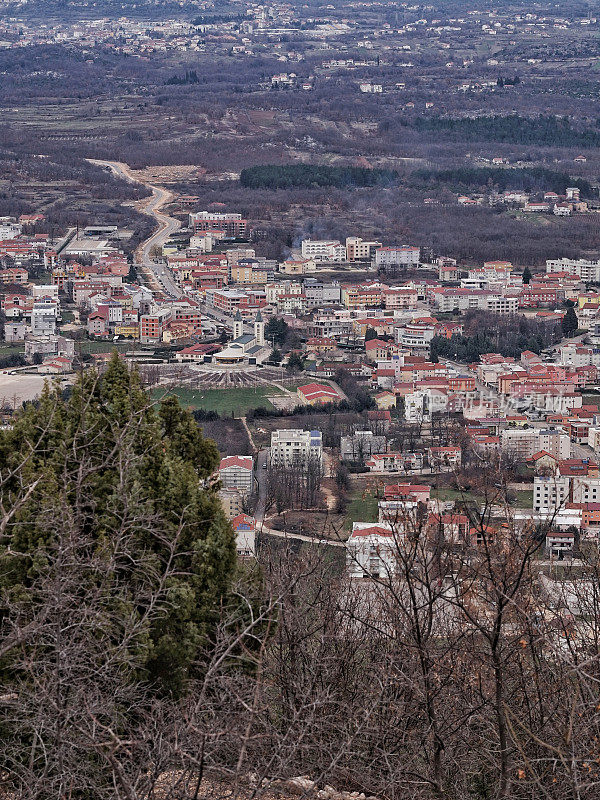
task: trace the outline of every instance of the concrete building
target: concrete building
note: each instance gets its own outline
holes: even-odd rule
[[[140,316],[140,344],[156,344],[162,341],[164,330],[172,315],[171,309],[164,308],[162,309],[153,309],[150,313]]]
[[[406,265],[413,266],[418,265],[420,258],[420,248],[404,245],[402,246],[382,247],[375,250],[375,264],[377,267],[382,266],[401,266]]]
[[[29,336],[25,336],[25,354],[26,358],[32,359],[35,354],[40,354],[44,356],[57,356],[72,359],[75,353],[75,344],[74,340],[55,334],[37,337]]]
[[[236,489],[243,494],[251,494],[253,487],[253,456],[244,456],[234,455],[223,458],[220,463],[219,470],[219,477],[224,488],[231,488]]]
[[[195,233],[209,231],[223,231],[227,238],[233,238],[242,237],[248,234],[248,221],[242,218],[241,214],[237,213],[216,213],[207,211],[203,211],[189,214],[189,226]]]
[[[316,308],[327,305],[338,304],[341,302],[341,289],[340,284],[336,282],[324,284],[313,279],[309,278],[304,281],[303,292],[307,308]]]
[[[537,453],[543,451],[560,460],[569,458],[571,453],[571,443],[568,435],[562,430],[547,429],[543,430],[531,428],[506,428],[500,432],[500,444],[502,452],[507,453],[520,460],[527,460]]]
[[[361,238],[357,237],[348,237],[346,240],[346,260],[350,262],[359,261],[367,261],[371,259],[377,249],[382,247],[382,243],[375,241],[365,241]]]
[[[311,240],[302,240],[301,250],[303,259],[312,259],[317,262],[342,262],[346,260],[346,247],[337,240]]]
[[[42,336],[53,335],[56,330],[59,307],[58,303],[49,298],[45,298],[34,302],[31,317],[31,333],[35,336]]]
[[[254,556],[256,551],[255,541],[256,529],[256,522],[254,518],[242,512],[231,520],[232,526],[236,534],[236,548],[238,555],[243,558],[248,558]]]
[[[320,466],[322,462],[323,451],[322,444],[322,435],[320,431],[306,431],[299,429],[282,429],[271,432],[271,444],[269,454],[269,462],[272,467],[316,463]]]
[[[347,542],[347,556],[346,560],[349,576],[354,579],[361,578],[384,579],[393,575],[397,567],[397,552],[396,541],[392,525],[388,523],[376,523],[354,522],[352,532]]]
[[[600,281],[600,260],[578,259],[561,258],[559,259],[550,259],[546,261],[546,270],[547,274],[556,273],[556,272],[577,275],[583,282],[596,282]]]
[[[516,296],[492,296],[488,298],[487,307],[490,312],[505,315],[512,315],[518,313],[519,298]]]
[[[20,321],[10,322],[7,320],[4,325],[4,338],[5,342],[10,343],[22,342],[25,338],[27,327],[25,323]]]
[[[565,476],[555,475],[549,476],[535,476],[534,481],[533,510],[537,512],[546,513],[552,513],[564,505],[567,500],[569,491],[569,478]]]
[[[224,510],[224,512],[228,519],[231,520],[243,513],[244,496],[241,492],[234,488],[224,488],[219,491],[219,497]]]

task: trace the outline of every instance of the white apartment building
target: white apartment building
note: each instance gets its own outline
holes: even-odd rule
[[[272,432],[269,459],[271,467],[288,466],[299,464],[317,463],[321,466],[323,453],[322,442],[322,435],[320,431],[307,431],[299,429],[281,429]]]
[[[550,259],[546,261],[546,270],[547,274],[558,272],[563,272],[577,275],[585,282],[595,282],[600,281],[600,260],[577,259],[561,258],[559,259]]]
[[[418,265],[420,260],[420,248],[411,246],[404,245],[402,246],[382,247],[375,250],[375,262],[376,266],[389,266]]]
[[[215,220],[224,222],[241,221],[242,217],[241,213],[218,213],[206,211],[202,211],[189,214],[189,220],[190,226],[193,226],[195,222],[202,220]]]
[[[346,559],[349,576],[354,579],[361,578],[384,579],[394,574],[397,566],[397,548],[392,525],[385,523],[376,523],[354,522],[352,532],[347,543],[347,554]]]
[[[222,458],[219,468],[219,477],[224,488],[231,489],[236,489],[246,495],[251,493],[253,488],[253,457],[235,455]]]
[[[317,262],[344,262],[346,259],[346,247],[337,240],[312,240],[308,239],[302,241],[301,250],[303,259],[312,259]]]
[[[583,345],[570,342],[560,346],[559,350],[560,358],[560,363],[567,366],[579,367],[593,364],[600,367],[600,348]]]
[[[588,434],[588,445],[596,452],[600,452],[600,428],[594,427],[590,427]]]
[[[341,302],[341,288],[339,282],[327,283],[327,284],[318,282],[313,278],[309,278],[304,281],[304,293],[306,300],[306,304],[308,308],[313,308],[325,305],[338,304]]]
[[[431,421],[433,413],[441,412],[446,410],[448,403],[448,394],[438,389],[430,388],[426,389],[420,389],[410,394],[405,395],[404,400],[404,408],[405,418],[408,423],[414,424],[418,424]]]
[[[533,509],[538,512],[552,514],[564,506],[568,502],[576,504],[596,503],[600,502],[600,477],[594,476],[564,476],[556,474],[551,476],[535,476],[534,481],[534,490]]]
[[[487,290],[466,288],[452,288],[437,292],[432,295],[431,300],[432,306],[441,312],[464,311],[475,309],[489,310],[489,302],[492,297],[497,297]]]
[[[54,335],[56,328],[59,307],[57,302],[48,299],[34,302],[31,317],[31,333],[35,336],[41,336]]]
[[[57,284],[47,284],[43,285],[32,285],[32,295],[34,299],[49,298],[55,301],[59,300],[58,292],[59,288]]]
[[[303,294],[303,285],[297,281],[286,280],[272,283],[267,283],[265,286],[265,293],[267,304],[275,305],[279,296],[285,294]]]
[[[213,248],[213,237],[210,232],[202,232],[191,236],[190,241],[190,249],[197,250],[201,253],[210,253]]]
[[[433,325],[415,323],[413,324],[398,325],[394,327],[394,334],[395,342],[410,350],[413,353],[426,352],[430,349],[430,344],[435,335],[435,329]]]
[[[569,492],[570,480],[568,476],[550,475],[552,476],[535,476],[534,480],[533,499],[533,510],[537,512],[546,513],[553,513],[564,505],[567,500]]]
[[[600,502],[600,477],[587,477],[581,477],[571,478],[572,486],[572,502],[577,504],[580,503],[596,503]]]
[[[543,450],[559,460],[570,458],[571,444],[569,437],[564,431],[551,429],[543,430],[532,428],[506,428],[500,432],[500,443],[502,452],[510,454],[521,460],[525,460]]]
[[[3,217],[5,218],[0,218],[0,240],[10,240],[19,236],[22,232],[22,225],[13,220],[14,219]]]

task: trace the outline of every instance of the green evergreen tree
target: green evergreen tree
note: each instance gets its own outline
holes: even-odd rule
[[[578,328],[578,319],[572,302],[568,307],[561,323],[562,330],[565,337],[571,337]]]
[[[522,283],[525,285],[530,283],[532,276],[531,269],[527,266],[526,266],[523,272],[522,277]]]
[[[205,437],[189,413],[171,396],[154,408],[142,387],[136,372],[131,372],[116,353],[102,377],[90,370],[79,377],[67,401],[59,391],[46,387],[38,404],[29,403],[15,417],[13,429],[0,432],[0,501],[10,520],[0,544],[0,624],[8,618],[15,603],[30,604],[30,614],[35,617],[39,586],[51,561],[55,564],[63,525],[84,543],[89,559],[99,559],[112,550],[118,537],[127,538],[127,553],[116,572],[110,595],[116,621],[120,614],[133,615],[139,632],[132,644],[131,660],[136,677],[154,693],[180,695],[185,691],[186,681],[201,669],[201,651],[206,645],[227,593],[236,562],[234,533],[224,515],[216,491],[203,485],[219,463],[216,445]],[[149,614],[139,596],[146,598],[162,596],[160,613]],[[10,683],[12,672],[10,655],[0,667],[0,676]],[[115,645],[120,624],[115,622]]]
[[[282,318],[272,317],[266,325],[265,328],[265,337],[267,341],[272,341],[276,344],[281,346],[284,343],[289,332],[289,326]]]

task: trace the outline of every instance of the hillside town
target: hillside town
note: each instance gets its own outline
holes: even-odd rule
[[[155,392],[207,387],[231,394],[261,384],[267,391],[255,403],[231,412],[245,421],[260,412],[274,423],[262,445],[236,452],[232,441],[218,471],[223,505],[236,530],[240,555],[253,556],[260,531],[276,531],[296,509],[343,509],[347,486],[363,499],[335,530],[330,526],[319,538],[347,541],[354,574],[367,551],[383,547],[401,520],[425,519],[426,526],[442,530],[444,541],[473,543],[479,533],[468,514],[469,503],[478,500],[476,487],[466,491],[477,463],[499,464],[513,475],[506,489],[516,526],[548,525],[544,553],[549,558],[574,559],[587,542],[596,541],[600,516],[600,378],[600,259],[547,259],[545,271],[518,270],[505,260],[463,266],[449,255],[424,254],[418,243],[367,241],[355,235],[343,241],[303,238],[282,262],[257,255],[248,221],[241,214],[191,210],[174,234],[167,230],[146,265],[125,254],[117,227],[101,225],[66,231],[60,239],[36,232],[44,214],[0,219],[4,368],[0,380],[6,421],[28,390],[31,375],[56,376],[67,387],[78,370],[103,366],[114,348],[146,375]],[[328,412],[349,412],[347,423],[331,432]],[[315,427],[305,430],[294,423],[306,414]],[[494,508],[491,504],[489,526],[494,528]]]
[[[397,2],[383,0],[0,0],[0,800],[587,800],[597,800],[600,790],[600,17],[595,0]]]

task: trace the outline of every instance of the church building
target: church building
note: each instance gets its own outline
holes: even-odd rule
[[[215,363],[226,365],[246,364],[251,365],[258,365],[267,360],[271,352],[271,348],[265,346],[264,323],[260,310],[258,311],[254,321],[254,335],[243,333],[243,322],[239,309],[233,318],[233,340],[222,350],[214,355]]]

